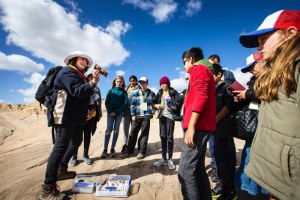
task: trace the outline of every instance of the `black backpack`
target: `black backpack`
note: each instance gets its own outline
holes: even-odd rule
[[[57,93],[57,89],[54,88],[54,81],[58,72],[64,67],[60,66],[56,66],[48,70],[46,76],[39,86],[35,94],[35,99],[40,103],[40,107],[43,104],[47,109],[48,126],[53,128],[52,129],[52,137],[53,145],[55,142],[55,133],[53,115],[53,111],[56,101],[56,96],[58,96],[53,93]]]

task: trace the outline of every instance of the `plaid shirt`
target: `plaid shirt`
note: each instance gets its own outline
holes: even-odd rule
[[[131,112],[131,116],[135,116],[139,118],[147,117],[152,118],[153,114],[153,107],[154,105],[153,100],[156,94],[149,89],[142,91],[142,89],[138,89],[133,91],[133,95],[131,103],[131,108],[130,106]],[[145,108],[142,107],[146,104]]]

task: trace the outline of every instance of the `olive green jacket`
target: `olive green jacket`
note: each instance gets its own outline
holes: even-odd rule
[[[282,200],[300,199],[300,116],[300,76],[299,71],[300,63],[298,63],[295,72],[295,79],[297,88],[295,92],[288,97],[283,93],[281,87],[278,93],[278,99],[270,102],[262,102],[260,107],[258,119],[259,119],[257,130],[252,144],[250,156],[250,162],[246,168],[245,171],[248,176],[272,194]],[[291,198],[294,194],[297,198]]]

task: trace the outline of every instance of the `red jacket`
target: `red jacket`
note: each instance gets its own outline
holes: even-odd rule
[[[190,77],[189,83],[184,104],[183,123],[183,128],[185,131],[188,127],[189,122],[192,112],[196,112],[200,114],[199,118],[196,125],[196,130],[207,131],[211,131],[211,132],[216,130],[216,93],[214,79],[213,75],[209,68],[204,65],[200,64],[191,67],[189,71]]]

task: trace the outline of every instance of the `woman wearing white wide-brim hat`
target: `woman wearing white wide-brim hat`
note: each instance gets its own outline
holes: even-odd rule
[[[76,176],[76,172],[68,171],[68,163],[76,146],[81,144],[83,133],[83,125],[87,119],[89,97],[94,94],[94,89],[98,83],[100,74],[99,70],[94,70],[91,81],[86,80],[84,73],[88,68],[92,66],[93,61],[89,56],[79,51],[75,51],[66,57],[64,60],[67,66],[62,68],[58,73],[54,81],[54,86],[55,90],[51,98],[55,104],[47,111],[48,119],[54,123],[50,123],[55,127],[56,133],[56,137],[55,144],[48,160],[44,183],[41,190],[39,197],[40,200],[49,199],[63,199],[64,195],[59,191],[55,181],[60,180],[73,178]]]

